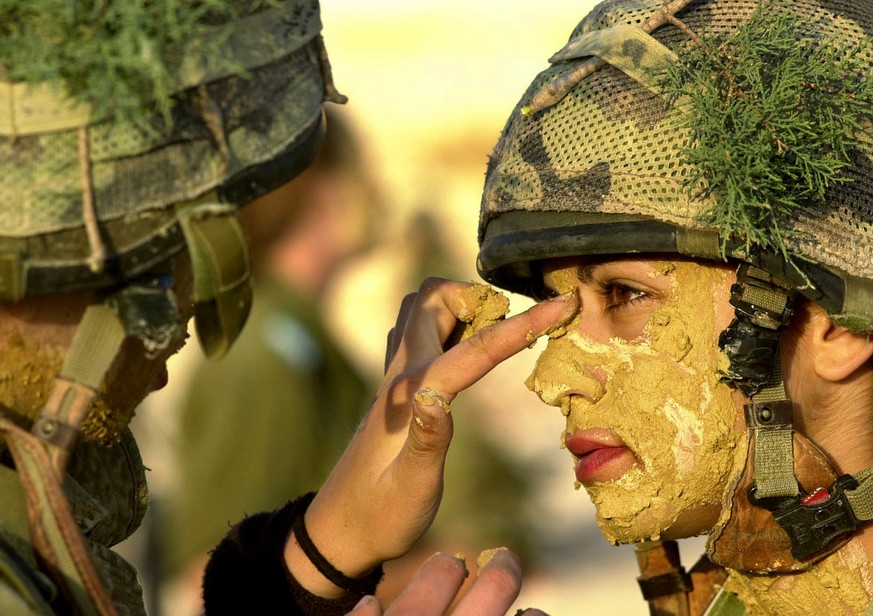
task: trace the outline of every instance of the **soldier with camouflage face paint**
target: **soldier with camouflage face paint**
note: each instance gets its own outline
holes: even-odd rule
[[[870,603],[873,544],[865,531],[873,513],[871,418],[873,383],[873,185],[873,89],[870,82],[873,3],[837,1],[615,1],[601,3],[583,20],[526,93],[507,124],[489,165],[482,205],[479,267],[484,279],[509,289],[536,295],[575,292],[582,302],[578,320],[552,340],[527,384],[546,402],[560,407],[568,422],[561,443],[574,454],[577,480],[593,499],[602,532],[613,543],[639,543],[642,594],[661,610],[705,609],[713,576],[727,589],[714,600],[726,614],[743,602],[748,613],[862,613]],[[708,534],[707,557],[688,576],[679,565],[674,545],[648,542]]]
[[[588,492],[607,540],[637,545],[641,590],[655,614],[873,614],[873,479],[873,168],[872,2],[840,0],[606,0],[584,18],[517,104],[489,161],[481,209],[479,271],[492,284],[539,298],[552,298],[443,352],[455,319],[464,313],[465,284],[430,280],[404,304],[389,342],[385,402],[378,402],[305,517],[310,536],[331,563],[363,573],[392,552],[363,534],[361,525],[387,519],[401,532],[416,532],[408,518],[423,500],[422,529],[442,489],[439,469],[452,432],[447,402],[514,347],[519,327],[527,327],[529,341],[545,333],[551,338],[527,384],[547,403],[560,407],[566,421],[560,444],[572,452],[576,484]],[[399,478],[409,481],[394,510],[371,512],[364,497]],[[688,572],[680,565],[675,539],[706,534],[706,555]],[[289,563],[305,587],[329,594],[330,582],[300,565],[292,548]],[[407,599],[446,600],[445,587],[432,580],[428,591]],[[469,613],[502,614],[512,598]],[[381,614],[378,601],[365,599],[355,613]],[[330,506],[346,495],[344,512]]]
[[[452,436],[451,400],[505,359],[547,334],[551,340],[527,384],[567,417],[562,442],[574,456],[575,476],[596,503],[600,526],[610,541],[638,543],[642,592],[657,613],[863,613],[871,607],[873,476],[873,270],[871,35],[873,8],[868,0],[608,0],[585,18],[513,112],[489,163],[482,207],[479,268],[486,281],[551,300],[457,340],[457,326],[476,312],[477,286],[433,278],[404,300],[388,343],[385,378],[372,407],[321,491],[237,524],[214,553],[203,585],[207,614],[285,612],[381,614],[373,593],[384,562],[407,552],[427,529],[440,505],[443,465]],[[4,371],[0,606],[10,613],[138,613],[132,574],[105,549],[137,525],[145,496],[140,463],[125,429],[130,409],[161,373],[162,362],[177,345],[190,293],[201,343],[212,356],[226,351],[245,319],[248,289],[246,252],[233,219],[234,207],[288,179],[316,141],[322,99],[333,95],[314,4],[290,1],[273,8],[253,3],[223,36],[206,36],[242,64],[262,88],[251,88],[228,66],[185,57],[173,66],[175,103],[143,123],[128,106],[107,122],[105,106],[81,107],[30,83],[5,65],[4,158],[0,325]],[[386,613],[442,614],[454,600],[467,572],[460,558],[437,554]],[[483,555],[478,580],[459,602],[456,614],[503,615],[520,589],[520,569],[511,552],[499,550]],[[688,573],[678,564],[672,539],[708,534],[707,555]],[[190,36],[140,46],[148,59]],[[96,10],[82,14],[98,23],[115,12]],[[205,11],[201,25],[216,27],[216,13]]]

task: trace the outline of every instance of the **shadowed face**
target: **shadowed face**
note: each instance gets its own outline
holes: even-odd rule
[[[0,304],[0,403],[10,415],[26,420],[35,418],[43,407],[85,311],[95,298],[92,291],[59,295],[30,297],[16,304]],[[125,340],[100,389],[91,411],[82,426],[84,439],[108,444],[116,441],[133,416],[136,408],[146,395],[165,382],[166,360],[185,344],[185,336],[170,342],[166,349],[152,357],[148,357],[141,341],[129,338]],[[176,258],[174,290],[183,324],[191,317],[191,271],[187,252]]]
[[[547,263],[545,284],[560,294],[574,289],[580,299],[581,310],[575,321],[552,337],[526,384],[548,404],[560,406],[568,421],[563,443],[574,455],[577,484],[584,485],[596,507],[602,533],[613,543],[688,536],[706,532],[716,524],[724,495],[743,462],[740,400],[735,401],[731,389],[719,380],[717,371],[727,363],[717,346],[718,335],[729,323],[733,312],[728,302],[732,271],[688,261],[567,259]]]

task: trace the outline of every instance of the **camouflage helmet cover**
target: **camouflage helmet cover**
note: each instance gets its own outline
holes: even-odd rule
[[[13,301],[28,295],[106,287],[136,276],[180,250],[186,242],[178,213],[195,201],[226,204],[228,211],[289,180],[312,160],[323,138],[322,102],[325,98],[325,65],[318,0],[287,0],[271,2],[236,2],[238,17],[224,23],[207,22],[202,36],[221,40],[216,53],[204,58],[196,40],[190,41],[171,71],[169,118],[145,106],[129,118],[100,115],[92,103],[72,100],[60,83],[29,83],[0,78],[0,218],[0,300]],[[95,259],[95,247],[104,252]]]
[[[678,106],[671,106],[651,88],[640,65],[680,59],[693,42],[686,33],[669,23],[655,28],[649,37],[640,27],[666,5],[662,0],[608,0],[598,5],[574,30],[569,43],[534,80],[511,115],[489,160],[481,208],[478,268],[484,279],[513,291],[536,295],[541,285],[537,262],[546,258],[600,254],[665,253],[724,260],[719,229],[701,219],[710,203],[690,196],[685,183],[690,169],[680,153],[689,141],[688,129],[683,129]],[[844,172],[851,181],[830,186],[826,199],[795,211],[787,225],[800,232],[790,239],[789,250],[811,259],[799,261],[799,269],[787,264],[780,255],[761,250],[749,255],[735,249],[727,255],[744,258],[798,287],[805,295],[828,310],[834,320],[859,332],[873,330],[873,150],[869,138]],[[782,4],[798,16],[799,24],[810,36],[827,37],[848,48],[873,33],[873,10],[870,3],[851,0],[800,0]],[[693,32],[718,36],[729,35],[748,22],[760,3],[754,0],[684,1],[677,15]],[[603,67],[588,74],[558,101],[528,116],[521,112],[538,96],[595,54],[606,60]],[[864,58],[868,75],[871,58]]]

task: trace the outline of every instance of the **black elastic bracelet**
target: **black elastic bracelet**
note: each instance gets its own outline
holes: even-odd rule
[[[381,566],[376,567],[373,571],[361,578],[350,578],[335,568],[318,550],[312,541],[306,529],[304,520],[305,512],[295,519],[292,529],[297,542],[306,556],[321,574],[335,585],[347,591],[362,594],[371,594],[383,575],[383,570]]]

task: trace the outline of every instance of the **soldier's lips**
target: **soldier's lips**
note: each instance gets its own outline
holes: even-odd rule
[[[599,429],[590,429],[575,432],[565,439],[566,448],[576,457],[577,461],[575,468],[576,479],[584,485],[614,481],[638,464],[638,459],[619,437],[609,430]]]

